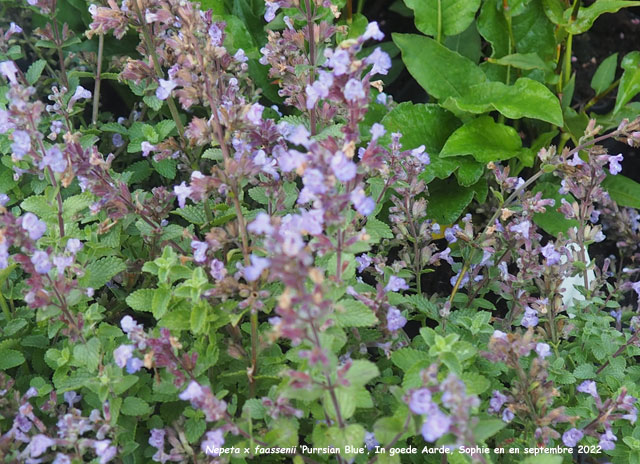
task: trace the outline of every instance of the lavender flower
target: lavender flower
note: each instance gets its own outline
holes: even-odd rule
[[[432,401],[432,397],[430,392],[427,388],[422,388],[412,392],[409,402],[409,408],[413,413],[422,415],[430,413],[433,409],[435,405]]]
[[[599,398],[599,395],[597,391],[597,387],[595,381],[589,380],[584,380],[577,388],[578,392],[590,394],[593,398]]]
[[[427,165],[430,164],[430,156],[425,151],[425,147],[426,146],[422,145],[421,146],[411,151],[411,155],[418,159],[423,165]]]
[[[551,355],[551,353],[550,346],[546,343],[541,343],[541,342],[536,344],[536,346],[535,350],[539,357],[544,358],[545,358]]]
[[[615,175],[616,175],[622,171],[622,167],[621,167],[620,163],[623,159],[623,155],[621,154],[617,154],[619,155],[609,157],[609,170],[610,174]]]
[[[450,417],[442,413],[437,407],[429,413],[422,426],[421,430],[423,437],[426,441],[433,442],[448,432],[452,422]]]
[[[604,450],[613,450],[615,447],[615,441],[617,441],[617,437],[612,433],[611,429],[606,429],[605,433],[601,434],[598,445]]]
[[[206,259],[206,252],[208,248],[207,242],[202,242],[195,240],[191,240],[191,247],[194,251],[194,261],[200,263],[204,262]]]
[[[156,146],[155,146],[147,141],[142,141],[141,146],[142,156],[146,158],[147,157],[149,156],[150,152],[156,150]]]
[[[31,261],[35,268],[35,271],[40,274],[46,274],[52,269],[52,265],[49,259],[49,255],[46,252],[38,250],[32,255]]]
[[[149,445],[155,448],[160,449],[164,449],[165,437],[166,433],[164,429],[152,429],[150,433],[150,437],[148,441]]]
[[[410,288],[403,278],[395,276],[391,276],[388,283],[385,287],[384,290],[388,292],[396,292],[400,290],[406,290]]]
[[[110,461],[115,457],[117,453],[117,449],[115,446],[111,446],[111,440],[102,440],[94,442],[94,448],[96,455],[100,458],[99,463],[101,464],[105,464]]]
[[[507,400],[507,397],[498,390],[494,390],[491,398],[489,404],[488,412],[492,414],[497,414]]]
[[[273,227],[271,224],[271,217],[266,213],[260,212],[253,221],[247,226],[247,230],[253,233],[258,234],[263,234],[270,235],[273,231]]]
[[[46,230],[46,225],[43,221],[39,220],[35,214],[30,212],[25,214],[22,218],[21,224],[23,229],[28,232],[29,236],[32,240],[37,240],[43,236]]]
[[[384,34],[380,30],[377,22],[373,21],[373,22],[369,23],[362,37],[364,41],[365,40],[373,39],[379,41],[384,39]]]
[[[539,321],[537,311],[531,307],[527,306],[525,309],[525,313],[520,324],[524,327],[528,328],[537,326]]]
[[[376,140],[384,135],[386,132],[383,125],[378,123],[374,123],[371,128],[370,133],[371,131],[371,139],[372,141]]]
[[[510,422],[514,419],[515,415],[511,409],[509,408],[505,408],[502,415],[502,419],[505,423],[509,423]]]
[[[186,199],[193,193],[191,187],[187,186],[184,180],[180,185],[174,186],[174,193],[178,199],[178,201],[180,208],[184,208]]]
[[[576,446],[578,442],[582,439],[584,435],[583,432],[575,428],[571,428],[571,429],[565,432],[562,436],[562,440],[565,446],[572,448]]]
[[[380,47],[377,47],[365,60],[366,63],[373,66],[371,70],[371,74],[379,74],[386,75],[391,67],[391,60],[389,56],[386,52],[382,51]]]
[[[332,170],[334,174],[339,180],[343,182],[347,182],[351,180],[355,177],[357,168],[355,164],[351,161],[339,150],[332,158],[330,164]]]
[[[367,448],[367,450],[371,451],[371,450],[375,449],[375,447],[380,445],[380,444],[377,440],[374,433],[372,432],[367,432],[369,431],[365,432],[364,443]]]
[[[407,319],[403,317],[400,311],[396,308],[392,306],[388,309],[387,316],[387,329],[392,332],[396,331],[400,329],[406,325]]]
[[[61,173],[65,171],[67,166],[67,162],[63,155],[61,151],[56,145],[47,150],[45,156],[43,156],[39,164],[39,169],[44,169],[49,166],[53,172]]]
[[[8,79],[10,83],[14,85],[18,83],[16,76],[19,71],[13,61],[5,61],[0,63],[0,72],[4,77]]]
[[[82,243],[79,239],[72,238],[67,241],[66,248],[66,250],[73,254],[75,254],[83,248],[83,244]]]
[[[30,442],[29,447],[30,457],[35,458],[40,456],[47,451],[48,448],[56,444],[55,440],[52,439],[47,436],[42,434],[38,434],[33,437]]]
[[[112,137],[112,141],[113,145],[117,148],[119,148],[124,145],[124,140],[121,134],[117,133],[114,133]]]
[[[21,130],[15,130],[12,135],[13,142],[11,148],[13,155],[17,160],[21,160],[31,149],[31,138],[28,132]]]
[[[525,220],[521,222],[520,223],[511,225],[509,229],[510,231],[515,232],[523,237],[523,238],[528,240],[530,231],[531,225],[530,221],[526,220]]]
[[[549,243],[540,249],[542,254],[546,258],[548,266],[556,265],[561,263],[561,255],[554,247],[553,243],[549,242]]]
[[[356,257],[356,261],[358,264],[357,269],[359,273],[362,273],[365,269],[371,265],[372,261],[372,260],[367,254],[363,254],[361,255]]]
[[[361,81],[353,78],[346,83],[343,91],[345,99],[348,101],[353,102],[366,97],[363,85]]]
[[[274,20],[277,11],[280,7],[280,5],[278,1],[268,0],[266,2],[266,8],[264,16],[264,18],[266,22],[270,22]]]
[[[223,280],[227,273],[226,269],[223,262],[217,259],[213,259],[210,264],[210,273],[213,278],[217,281]]]
[[[159,85],[156,91],[156,97],[160,100],[166,100],[170,95],[172,90],[177,87],[177,83],[171,79],[167,80],[163,79],[159,79]]]
[[[134,347],[133,345],[122,345],[115,350],[114,349],[113,356],[117,366],[123,369],[127,364],[127,362],[132,358]]]
[[[248,281],[252,282],[258,279],[263,271],[271,265],[270,259],[257,256],[253,254],[250,257],[251,265],[244,268],[244,276]]]
[[[370,197],[366,196],[362,189],[357,189],[352,191],[350,195],[350,199],[354,206],[357,212],[365,216],[371,215],[375,209],[375,201]]]
[[[201,450],[206,454],[210,456],[218,456],[220,453],[213,451],[222,447],[225,442],[224,437],[223,431],[220,429],[215,429],[217,430],[210,431],[205,434],[205,438],[201,444]]]

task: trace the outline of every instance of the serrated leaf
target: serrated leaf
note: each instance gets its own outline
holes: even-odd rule
[[[34,85],[40,77],[46,65],[46,61],[43,59],[39,59],[31,64],[28,69],[25,75],[26,80],[30,85]]]
[[[177,160],[167,158],[157,162],[153,161],[152,162],[154,169],[161,175],[169,179],[174,179],[176,175]]]
[[[108,123],[106,123],[100,126],[100,130],[104,131],[105,132],[114,132],[118,133],[122,135],[128,135],[129,133],[128,129],[124,126],[118,123],[112,122]]]
[[[120,412],[125,415],[132,416],[142,416],[147,414],[151,412],[151,408],[147,402],[135,396],[129,396],[124,399]]]
[[[253,200],[262,205],[268,205],[269,201],[269,200],[265,192],[264,188],[260,187],[254,187],[248,190],[249,197],[250,196]]]
[[[143,99],[144,103],[155,111],[159,111],[162,107],[163,103],[163,101],[159,99],[154,95],[148,95],[143,97]]]
[[[48,222],[56,218],[57,214],[57,207],[53,207],[47,200],[45,196],[41,195],[32,195],[24,200],[20,205],[20,206],[24,211],[31,212],[46,222]]]
[[[189,418],[185,423],[185,435],[188,441],[192,444],[196,442],[204,433],[206,429],[206,423],[203,419]]]
[[[380,375],[378,367],[370,361],[360,359],[354,360],[351,366],[345,375],[345,378],[349,381],[351,385],[363,386],[376,377]]]
[[[367,222],[365,227],[367,232],[374,240],[378,240],[384,238],[393,238],[394,236],[392,231],[390,227],[385,223],[375,218],[368,218]]]
[[[81,194],[72,196],[65,199],[63,203],[63,207],[64,217],[67,218],[73,217],[76,214],[89,207],[93,202],[93,196],[89,193],[83,193]]]
[[[336,309],[335,318],[338,323],[341,327],[364,327],[371,326],[377,323],[378,320],[372,310],[363,303],[356,300],[342,300],[337,303],[340,309]]]
[[[596,377],[595,367],[591,364],[582,364],[577,366],[573,373],[574,376],[578,379],[592,379]]]
[[[6,370],[20,365],[26,361],[22,353],[19,351],[11,349],[0,349],[0,370]]]
[[[412,348],[403,348],[393,352],[391,356],[391,360],[397,367],[406,372],[408,370],[414,365],[421,361],[427,361],[431,358],[426,352],[417,350]]]
[[[618,53],[616,52],[601,62],[594,74],[590,84],[596,95],[600,95],[602,93],[611,85],[614,80],[617,66]]]
[[[190,317],[190,327],[193,334],[198,334],[204,331],[207,315],[208,304],[201,302],[193,306]]]
[[[440,154],[441,158],[466,155],[472,155],[479,163],[485,163],[513,158],[519,155],[522,149],[520,136],[514,128],[495,122],[490,116],[482,116],[472,120],[455,131],[448,139]]]
[[[458,34],[462,32],[471,24],[474,19],[475,15],[481,4],[480,0],[404,0],[405,4],[414,11],[416,28],[427,35],[436,36],[449,36]]]
[[[192,224],[201,225],[205,224],[207,221],[205,212],[202,204],[198,204],[194,205],[185,205],[185,207],[172,211],[171,213],[181,216]]]
[[[103,286],[117,274],[125,270],[126,266],[122,259],[115,257],[105,257],[89,264],[85,270],[85,275],[79,279],[80,286],[87,288],[88,287],[97,289]]]
[[[175,121],[171,120],[172,119],[168,119],[159,122],[155,127],[155,131],[156,131],[158,135],[160,140],[164,139],[174,130],[176,126]]]
[[[152,310],[153,301],[155,290],[153,289],[139,289],[131,294],[126,298],[126,302],[130,307],[136,311],[147,312]]]
[[[80,365],[86,367],[88,371],[92,372],[97,370],[100,360],[100,340],[96,337],[90,339],[87,343],[75,345],[73,349],[73,353],[74,361]]]

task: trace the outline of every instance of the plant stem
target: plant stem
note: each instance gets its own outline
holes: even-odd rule
[[[139,3],[135,0],[133,4],[140,23],[147,49],[148,52],[152,60],[157,77],[165,77],[161,67],[158,56],[149,31],[143,15],[142,14]],[[170,95],[167,99],[167,104],[181,139],[184,145],[186,151],[187,144],[184,138],[184,127],[180,118],[175,102]]]
[[[305,0],[306,13],[309,49],[309,62],[311,66],[311,70],[309,78],[309,85],[312,85],[315,80],[316,57],[315,42],[315,35],[314,30],[315,24],[313,18],[313,13],[311,9],[311,4],[309,0]],[[315,107],[310,110],[310,132],[312,136],[317,134],[316,112]]]
[[[98,38],[97,70],[96,71],[94,91],[93,99],[92,118],[92,124],[96,126],[98,115],[98,109],[100,97],[102,62],[104,43],[104,35],[100,34]]]
[[[442,0],[437,0],[437,30],[436,41],[439,43],[443,42],[442,41]]]

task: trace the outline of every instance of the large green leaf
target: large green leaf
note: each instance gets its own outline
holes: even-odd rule
[[[127,265],[119,258],[111,256],[113,257],[105,257],[91,263],[86,267],[84,276],[79,279],[80,286],[98,289],[104,285],[117,274],[125,270]]]
[[[429,203],[427,211],[428,217],[440,224],[452,224],[458,219],[465,209],[472,202],[475,192],[471,187],[464,187],[456,185],[455,182],[435,181],[429,186]]]
[[[479,32],[485,40],[491,44],[492,50],[491,57],[501,57],[509,53],[509,42],[508,27],[504,15],[499,11],[497,2],[487,1],[482,6],[477,22],[477,27]]]
[[[521,154],[521,140],[516,130],[511,127],[496,123],[490,116],[482,116],[472,120],[455,131],[448,139],[440,154],[442,158],[455,156],[470,155],[480,162],[485,163],[513,158]]]
[[[458,97],[467,93],[469,87],[486,81],[486,76],[478,66],[470,60],[453,51],[448,49],[431,38],[414,34],[393,34],[393,40],[401,50],[404,63],[411,74],[422,87],[432,96],[439,99],[444,99],[451,96]]]
[[[618,53],[614,53],[603,61],[598,67],[591,81],[591,86],[598,95],[605,91],[612,83],[615,77],[615,73],[617,65],[617,61]]]
[[[618,174],[619,175],[608,175],[602,183],[603,187],[607,190],[613,200],[621,206],[636,208],[640,208],[640,183],[622,175]]]
[[[570,17],[573,9],[569,8],[564,12],[564,19],[567,31],[574,35],[586,32],[593,24],[596,19],[601,15],[607,13],[614,13],[618,11],[622,8],[640,6],[640,1],[620,0],[596,0],[593,4],[588,7],[584,7],[579,9],[577,17],[573,22]]]
[[[616,100],[614,111],[616,113],[637,94],[640,92],[640,51],[632,51],[623,58],[621,66],[624,70],[620,83]]]
[[[532,0],[527,4],[526,11],[522,14],[513,18],[512,24],[513,34],[515,41],[515,52],[520,53],[537,53],[543,59],[549,59],[554,56],[556,49],[556,44],[554,32],[555,26],[548,19],[543,10],[540,0]]]
[[[513,86],[508,86],[500,82],[486,82],[470,87],[468,93],[461,97],[451,97],[444,102],[443,106],[453,110],[457,109],[477,114],[496,110],[508,118],[517,119],[524,117],[545,121],[560,127],[563,127],[563,118],[559,100],[547,87],[536,81],[526,78],[519,78]]]
[[[462,32],[471,24],[474,19],[475,15],[481,4],[480,0],[404,0],[405,4],[414,11],[416,28],[425,34],[433,36],[449,36],[458,34]]]
[[[477,64],[481,56],[481,48],[482,42],[475,23],[472,23],[466,30],[457,35],[446,37],[443,43],[449,49],[456,52]]]

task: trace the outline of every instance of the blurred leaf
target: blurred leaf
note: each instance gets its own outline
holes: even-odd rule
[[[122,259],[115,257],[106,257],[90,263],[86,266],[85,275],[79,279],[79,282],[82,287],[98,289],[104,285],[117,274],[125,270],[126,266]]]
[[[476,11],[480,8],[481,0],[404,0],[406,5],[414,11],[416,28],[427,35],[435,36],[440,32],[441,36],[450,36],[459,34],[469,27],[474,19]]]
[[[573,9],[569,8],[564,12],[564,19],[566,26],[568,32],[575,35],[583,33],[590,29],[596,19],[601,15],[607,13],[614,13],[623,8],[635,7],[640,6],[640,1],[622,0],[597,0],[588,7],[581,7],[578,12],[577,18],[572,22],[570,16]]]
[[[456,52],[477,64],[481,56],[481,39],[476,26],[475,23],[471,23],[467,29],[458,34],[446,37],[443,43],[449,49]]]
[[[601,186],[610,194],[611,198],[619,205],[625,207],[640,208],[640,183],[633,180],[620,174],[615,175],[607,175]]]
[[[39,59],[31,64],[28,69],[25,75],[26,80],[30,85],[34,85],[40,77],[46,65],[46,61],[43,59]]]
[[[21,352],[11,349],[0,349],[0,370],[6,370],[20,365],[25,362],[25,358]]]
[[[465,209],[471,202],[474,196],[474,191],[472,188],[459,186],[455,183],[436,180],[429,185],[429,203],[427,211],[428,217],[440,224],[452,224],[458,219]]]
[[[575,199],[570,195],[562,195],[558,193],[559,185],[551,182],[538,182],[532,190],[533,193],[543,192],[542,198],[552,198],[555,202],[554,206],[547,206],[545,213],[536,213],[533,217],[534,222],[546,232],[556,238],[561,233],[566,235],[569,228],[574,227],[578,225],[578,221],[566,219],[563,214],[557,211],[561,204],[563,198],[571,203]]]

